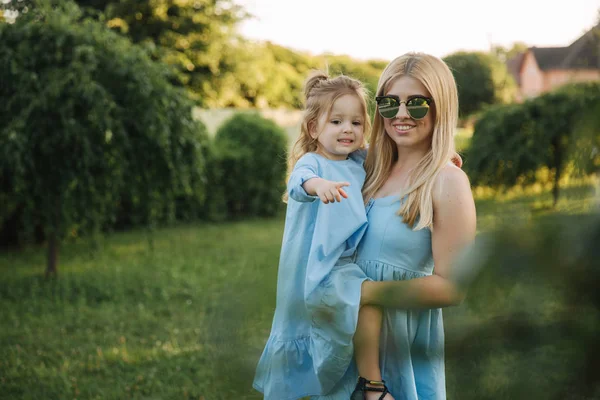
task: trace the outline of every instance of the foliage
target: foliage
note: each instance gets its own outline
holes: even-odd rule
[[[80,6],[113,29],[129,37],[136,43],[143,44],[153,57],[173,66],[175,73],[174,80],[188,89],[201,107],[210,108],[234,107],[239,108],[302,108],[302,85],[310,69],[324,69],[333,74],[343,73],[363,81],[370,93],[374,94],[380,74],[387,64],[387,60],[358,60],[346,55],[323,54],[314,55],[289,49],[270,42],[256,42],[237,36],[236,27],[250,15],[232,0],[76,0]],[[444,58],[453,69],[458,83],[462,117],[466,117],[491,104],[510,101],[514,98],[516,87],[504,64],[506,58],[522,49],[522,44],[516,42],[510,50],[497,45],[489,54],[481,52],[458,52]],[[6,9],[21,11],[28,8],[32,0],[6,0]],[[371,112],[374,104],[369,104]]]
[[[468,151],[466,153],[464,167],[473,185],[506,186],[514,186],[521,177],[521,183],[531,183],[535,178],[535,170],[544,164],[545,159],[540,151],[536,151],[540,143],[539,131],[535,129],[535,121],[530,108],[521,104],[497,105],[488,109],[476,122]]]
[[[490,105],[509,102],[513,99],[516,92],[516,84],[508,72],[505,64],[492,55],[481,52],[466,52],[460,51],[447,56],[443,59],[450,67],[454,75],[458,88],[461,117],[466,117],[481,110]]]
[[[248,16],[241,7],[228,0],[177,1],[173,0],[158,2],[147,0],[141,2],[130,0],[122,2],[118,1],[78,0],[79,4],[102,11],[109,26],[131,37],[134,42],[148,44],[155,57],[175,67],[179,82],[191,92],[202,107],[268,108],[289,107],[301,108],[302,102],[302,85],[308,70],[319,67],[319,59],[308,54],[296,53],[272,43],[256,43],[236,36],[235,27]],[[347,59],[352,65],[363,65],[353,60]],[[379,76],[377,71],[372,76]]]
[[[219,163],[221,171],[221,181],[209,184],[211,188],[219,187],[223,190],[229,216],[233,217],[252,216],[272,216],[281,208],[281,196],[285,187],[287,137],[283,129],[270,120],[263,117],[256,113],[238,113],[221,125],[215,136],[215,144],[219,153]]]
[[[247,16],[244,11],[231,0],[123,0],[76,0],[79,5],[86,8],[92,8],[102,12],[108,26],[128,36],[135,43],[145,44],[155,57],[174,67],[178,82],[186,87],[200,105],[207,105],[206,101],[212,98],[215,91],[219,92],[224,84],[223,80],[235,67],[228,47],[233,43],[235,26]]]
[[[499,45],[492,46],[491,52],[494,56],[498,58],[501,62],[505,63],[512,58],[524,52],[528,49],[528,45],[523,42],[513,42],[510,48]]]
[[[579,172],[585,174],[593,172],[600,164],[600,125],[598,124],[600,111],[600,81],[570,84],[533,99],[530,104],[536,115],[536,124],[541,136],[546,139],[549,146],[549,167],[562,169],[567,162],[574,159],[576,154],[580,157],[577,163],[580,167]]]
[[[595,123],[600,107],[600,82],[588,82],[568,85],[519,104],[513,104],[494,107],[485,112],[476,123],[469,149],[465,157],[465,169],[475,185],[510,186],[520,183],[529,183],[536,179],[536,173],[542,166],[552,171],[556,203],[558,196],[559,182],[569,164],[576,164],[578,173],[583,174],[594,172],[600,164],[600,131]]]
[[[170,85],[167,68],[152,61],[144,51],[97,22],[82,17],[76,5],[68,3],[50,8],[42,1],[36,7],[18,17],[14,24],[0,24],[0,117],[0,198],[10,198],[9,208],[1,211],[3,220],[16,210],[23,213],[23,226],[31,230],[40,225],[50,241],[50,252],[55,251],[54,241],[78,231],[96,231],[114,221],[119,203],[130,202],[131,217],[154,222],[173,214],[177,196],[203,196],[201,183],[204,166],[196,136],[202,127],[192,119],[191,109],[193,104],[183,92]]]
[[[172,81],[186,88],[201,108],[301,108],[303,103],[303,83],[311,69],[329,70],[333,74],[344,73],[362,80],[373,94],[379,77],[387,62],[382,60],[361,61],[350,57],[327,54],[317,55],[296,51],[268,42],[256,42],[239,37],[235,32],[237,25],[249,15],[232,0],[77,0],[78,4],[90,15],[144,47],[155,60],[160,60],[172,67],[174,72]],[[32,0],[6,0],[5,8],[12,11],[25,12],[31,8]]]
[[[270,51],[275,46],[268,44],[245,42],[241,42],[230,45],[225,51],[232,66],[231,70],[221,72],[221,84],[206,101],[211,107],[260,108],[301,107],[301,100],[303,77],[297,71],[295,66],[280,61],[276,52]]]
[[[448,369],[461,368],[462,374],[453,377],[458,387],[459,398],[497,399],[502,398],[526,399],[538,397],[541,392],[545,399],[596,399],[600,392],[600,379],[595,372],[599,368],[600,347],[596,339],[600,323],[600,297],[596,288],[600,277],[597,260],[600,255],[597,244],[600,239],[600,214],[593,213],[580,215],[554,215],[536,220],[533,224],[508,226],[479,236],[473,248],[457,265],[469,288],[463,316],[473,314],[481,316],[480,321],[472,321],[447,342]]]

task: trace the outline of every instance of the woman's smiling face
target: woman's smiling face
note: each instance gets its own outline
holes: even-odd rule
[[[429,111],[424,118],[417,120],[411,118],[407,111],[405,103],[402,103],[396,116],[390,119],[384,118],[384,127],[387,135],[395,142],[398,147],[416,148],[427,150],[431,147],[431,137],[433,132],[435,105],[432,103]],[[405,75],[398,78],[393,81],[384,95],[395,95],[399,97],[401,101],[406,102],[410,97],[418,96],[430,98],[430,94],[423,84],[418,80],[409,76]]]

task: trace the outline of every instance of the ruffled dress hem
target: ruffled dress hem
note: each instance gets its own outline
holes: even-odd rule
[[[264,394],[266,400],[294,400],[307,396],[323,395],[331,391],[342,378],[353,360],[353,337],[356,329],[360,304],[361,284],[368,279],[356,264],[350,263],[336,266],[321,283],[306,302],[306,307],[312,317],[310,335],[293,338],[278,337],[277,331],[270,336],[258,364],[257,371],[261,372],[256,377],[252,387]]]

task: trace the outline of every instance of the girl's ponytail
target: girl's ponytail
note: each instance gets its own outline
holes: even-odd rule
[[[316,88],[320,86],[323,81],[328,81],[329,77],[325,72],[318,70],[312,71],[308,78],[307,78],[305,82],[304,93],[305,99],[307,99],[311,96],[311,92]]]

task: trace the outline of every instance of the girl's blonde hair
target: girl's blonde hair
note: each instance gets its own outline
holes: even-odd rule
[[[300,158],[307,153],[317,151],[319,144],[317,138],[310,135],[310,130],[317,126],[319,118],[326,113],[328,118],[334,103],[338,98],[348,94],[356,96],[362,104],[364,136],[369,134],[371,123],[368,113],[367,102],[368,97],[366,89],[360,81],[344,75],[340,75],[332,78],[325,72],[318,70],[314,70],[309,75],[304,84],[304,94],[305,100],[304,111],[299,135],[293,145],[288,157],[288,167],[286,183],[295,165]],[[287,190],[283,197],[285,203],[287,200]],[[360,148],[364,147],[364,140]]]
[[[454,137],[458,119],[458,97],[456,84],[452,73],[446,64],[439,58],[424,53],[407,53],[391,61],[384,70],[379,80],[376,95],[384,95],[396,79],[403,76],[409,76],[421,82],[429,92],[433,99],[434,125],[430,150],[419,162],[409,175],[409,186],[402,194],[408,197],[403,201],[398,213],[405,223],[417,230],[433,227],[433,213],[432,190],[436,177],[455,154]],[[363,192],[363,196],[366,202],[381,188],[386,181],[398,156],[397,146],[385,132],[383,117],[376,111],[365,165],[367,174]]]

